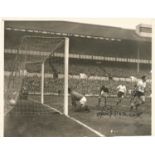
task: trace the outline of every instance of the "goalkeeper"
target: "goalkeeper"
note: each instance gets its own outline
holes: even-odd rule
[[[88,107],[86,104],[87,102],[87,98],[83,95],[75,91],[70,88],[68,88],[68,93],[69,93],[71,97],[71,101],[72,105],[73,106],[75,111],[85,111],[89,112],[89,108]]]

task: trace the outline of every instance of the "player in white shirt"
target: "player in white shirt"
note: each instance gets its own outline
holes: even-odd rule
[[[117,86],[116,90],[117,88],[117,95],[118,99],[116,105],[120,104],[122,101],[122,100],[126,94],[127,88],[126,90],[126,86],[121,84],[122,85]]]
[[[145,95],[146,81],[146,76],[142,76],[140,80],[139,79],[136,85],[136,90],[134,94],[133,95],[133,100],[132,100],[130,109],[132,110],[135,106],[136,110],[140,105],[145,103]],[[136,103],[136,98],[138,98],[140,102],[141,103]]]

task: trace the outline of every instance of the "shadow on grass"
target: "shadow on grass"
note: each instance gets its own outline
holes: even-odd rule
[[[96,136],[95,134],[91,132],[87,129],[73,121],[62,115],[46,107],[41,104],[26,100],[20,100],[5,117],[4,120],[4,136],[7,137],[82,137],[84,136],[89,137]]]

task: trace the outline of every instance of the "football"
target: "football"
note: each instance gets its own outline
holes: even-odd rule
[[[17,102],[13,99],[10,99],[9,102],[10,105],[15,105],[16,103]]]

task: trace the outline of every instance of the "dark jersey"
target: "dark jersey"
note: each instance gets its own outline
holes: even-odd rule
[[[100,88],[100,94],[103,90],[103,92],[109,93],[109,89],[107,87],[103,86]]]

